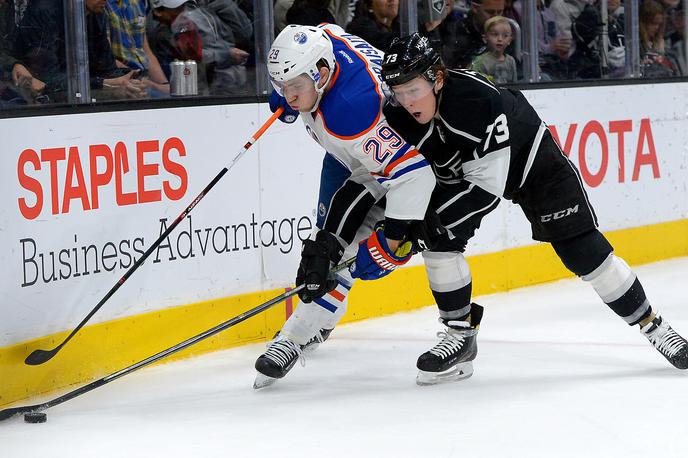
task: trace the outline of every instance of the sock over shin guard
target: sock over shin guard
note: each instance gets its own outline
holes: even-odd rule
[[[590,273],[582,277],[583,280],[589,282],[603,301],[618,315],[630,325],[635,325],[651,314],[652,309],[647,299],[642,286],[637,277],[625,261],[611,253],[602,264]]]
[[[298,344],[305,345],[321,329],[333,329],[344,314],[346,310],[348,302],[348,295],[350,288],[343,283],[339,282],[334,290],[308,304],[304,303],[300,303],[294,312],[289,318],[281,330],[281,334]]]
[[[472,286],[472,279],[469,267],[462,253],[456,252],[438,252],[426,251],[422,253],[424,259],[427,275],[433,295],[438,306],[441,318],[448,320],[461,320],[469,314],[471,309],[470,303]]]

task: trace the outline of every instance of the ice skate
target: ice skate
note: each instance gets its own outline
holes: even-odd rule
[[[472,304],[470,317],[470,321],[456,321],[439,319],[447,327],[446,331],[437,333],[437,337],[441,339],[434,347],[420,356],[417,362],[418,373],[416,381],[418,385],[431,385],[464,379],[470,377],[473,373],[473,367],[472,362],[477,355],[477,335],[484,308],[476,304]]]
[[[664,357],[674,366],[679,369],[688,369],[688,342],[671,328],[671,326],[658,313],[653,320],[648,324],[641,328],[641,332]]]
[[[325,342],[329,337],[333,329],[327,329],[323,328],[303,346],[302,345],[302,350],[305,355],[308,355],[314,352],[319,347],[321,343]]]
[[[329,337],[333,329],[322,328],[318,333],[314,336],[304,345],[302,345],[302,350],[305,356],[313,352],[318,348],[320,344],[326,341]],[[273,340],[277,339],[280,334],[279,330],[273,337]]]
[[[256,360],[255,367],[258,373],[254,382],[254,389],[260,389],[272,385],[276,380],[284,377],[292,368],[297,361],[301,360],[304,365],[305,361],[303,354],[302,346],[284,337],[279,336],[270,343],[265,353]]]

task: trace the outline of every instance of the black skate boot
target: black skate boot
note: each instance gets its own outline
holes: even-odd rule
[[[437,336],[442,340],[428,351],[420,356],[417,362],[418,373],[416,381],[418,385],[432,385],[445,382],[454,381],[470,377],[473,373],[472,362],[477,355],[477,334],[483,311],[483,307],[472,302],[469,321],[456,321],[439,319],[447,328],[445,332],[438,332]]]
[[[321,328],[318,333],[309,340],[306,344],[301,346],[303,353],[307,355],[313,352],[318,348],[320,344],[326,341],[329,337],[333,329]],[[279,330],[273,337],[273,340],[276,340],[280,334]]]
[[[688,342],[671,328],[671,327],[658,313],[652,321],[652,322],[641,328],[641,332],[664,357],[674,366],[679,369],[688,369]]]
[[[284,377],[291,369],[298,360],[305,362],[303,357],[302,346],[284,337],[280,336],[269,344],[265,353],[256,360],[255,367],[258,373],[254,382],[254,388],[257,389],[272,385],[276,380]]]
[[[302,349],[303,353],[307,355],[313,352],[318,348],[320,344],[326,341],[329,337],[333,329],[322,328],[322,329],[304,345],[303,344]]]

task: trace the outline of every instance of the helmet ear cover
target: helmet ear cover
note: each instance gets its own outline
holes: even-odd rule
[[[271,82],[278,92],[280,84],[293,79],[303,74],[307,75],[312,81],[317,95],[317,99],[311,111],[316,111],[323,94],[334,72],[336,64],[332,43],[324,29],[317,27],[294,25],[288,25],[275,39],[268,54],[268,60],[267,64]],[[320,68],[327,67],[329,71],[327,80],[321,81]]]

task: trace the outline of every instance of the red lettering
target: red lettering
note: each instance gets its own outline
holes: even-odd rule
[[[141,141],[136,143],[137,155],[137,166],[138,188],[139,203],[143,203],[159,201],[161,200],[161,192],[159,189],[151,190],[145,190],[145,177],[158,175],[159,171],[159,165],[156,163],[150,163],[148,164],[144,162],[144,154],[148,153],[157,152],[159,149],[159,143],[156,139],[149,141]]]
[[[115,161],[116,165],[115,170],[115,181],[116,201],[119,206],[131,205],[137,203],[137,199],[136,192],[124,193],[122,187],[122,180],[123,174],[129,173],[128,159],[126,145],[122,142],[118,142],[115,147]]]
[[[608,144],[603,126],[597,121],[590,121],[585,126],[581,134],[579,145],[579,167],[582,175],[586,183],[592,187],[596,187],[600,185],[605,176],[608,165]],[[596,134],[600,140],[602,151],[602,158],[599,171],[595,174],[591,173],[586,162],[586,149],[588,137],[593,134]]]
[[[66,155],[66,148],[47,148],[41,150],[41,162],[49,162],[50,168],[51,191],[52,213],[54,215],[59,214],[58,178],[57,171],[57,162],[65,159]]]
[[[85,210],[90,210],[87,190],[79,154],[78,147],[74,146],[69,148],[69,153],[67,161],[67,168],[64,189],[62,209],[62,213],[69,213],[71,199],[81,199],[82,207]],[[72,185],[76,176],[76,186]]]
[[[91,201],[92,210],[99,208],[99,188],[111,182],[114,168],[113,161],[112,152],[108,146],[104,144],[90,145],[89,150],[90,181]],[[103,158],[106,164],[105,169],[102,173],[98,173],[98,158]]]
[[[40,181],[25,174],[25,166],[28,162],[33,165],[35,171],[41,170],[41,163],[38,155],[36,151],[30,149],[26,149],[20,154],[17,169],[18,177],[20,185],[25,189],[33,193],[36,197],[36,203],[32,206],[27,203],[24,197],[18,198],[18,203],[21,214],[27,219],[31,220],[37,218],[42,211],[43,203],[43,191]]]
[[[625,133],[632,131],[632,120],[621,120],[619,121],[609,121],[609,132],[618,134],[617,135],[619,168],[618,169],[618,177],[619,183],[625,183],[625,156],[624,152],[625,148],[625,143],[624,139]]]
[[[651,165],[654,179],[660,178],[660,174],[656,152],[649,118],[641,119],[639,136],[636,150],[634,170],[633,169],[632,181],[636,181],[639,179],[640,167],[644,165]],[[648,154],[643,154],[643,146],[646,141],[649,150]]]
[[[168,180],[163,181],[163,189],[166,196],[171,200],[179,200],[185,195],[188,183],[188,178],[186,169],[179,163],[170,159],[170,152],[173,148],[178,151],[180,157],[186,156],[186,151],[182,140],[176,137],[171,137],[164,143],[162,155],[163,166],[166,171],[179,178],[180,183],[178,188],[173,188]]]
[[[577,124],[576,123],[569,125],[567,132],[566,140],[563,149],[563,151],[568,158],[572,148],[573,142],[577,128]],[[562,148],[558,133],[556,127],[552,125],[549,127],[553,137],[558,144],[560,148]]]

